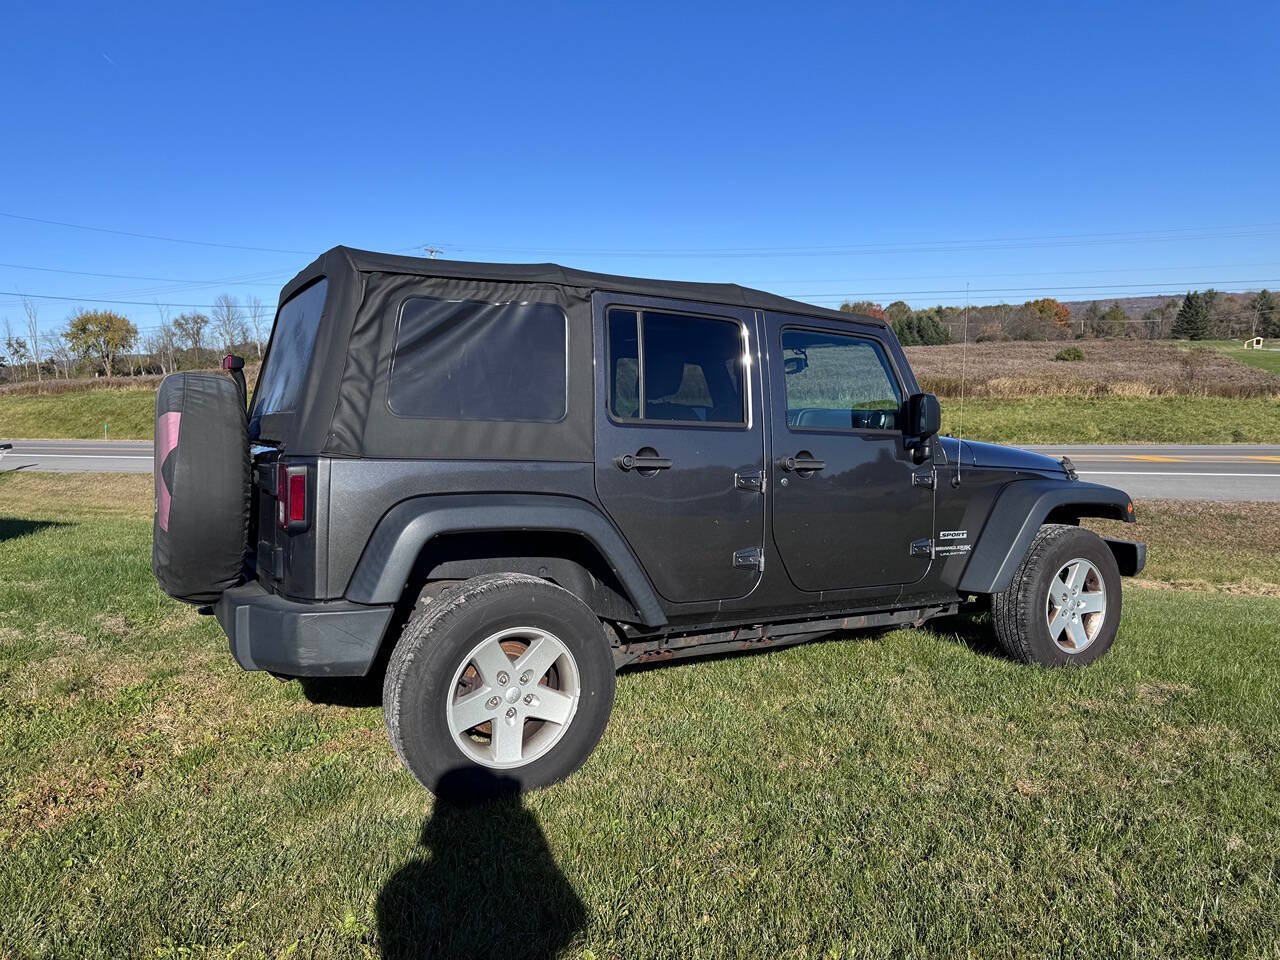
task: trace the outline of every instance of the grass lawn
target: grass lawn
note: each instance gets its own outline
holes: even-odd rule
[[[1276,374],[1280,374],[1280,348],[1275,340],[1266,340],[1263,349],[1245,349],[1241,341],[1210,341],[1186,342],[1186,347],[1197,346],[1211,347],[1245,364]]]
[[[1206,396],[1116,397],[1064,397],[1046,396],[1021,398],[965,398],[962,411],[960,399],[949,398],[942,400],[943,432],[962,433],[965,438],[1005,443],[1185,443],[1280,442],[1280,397],[1231,398]]]
[[[1280,442],[1280,397],[1231,398],[1208,396],[1111,397],[1038,396],[1013,398],[969,397],[962,403],[956,398],[943,398],[943,429],[974,439],[1010,443],[1142,442],[1191,443]],[[153,436],[154,392],[133,390],[97,390],[46,396],[0,396],[0,437],[67,439],[101,439],[104,421],[109,423],[108,437],[115,439],[149,439]]]
[[[110,389],[106,390],[88,390],[49,395],[0,395],[0,437],[63,439],[102,439],[107,424],[106,436],[111,439],[151,439],[153,435],[155,408],[155,390]]]
[[[764,653],[622,674],[614,717],[596,754],[569,782],[528,797],[465,810],[434,803],[399,767],[385,739],[380,710],[360,685],[302,686],[238,672],[214,623],[161,596],[149,573],[149,478],[25,474],[0,479],[0,956],[24,957],[343,957],[416,955],[441,936],[462,955],[595,957],[1123,956],[1274,956],[1280,937],[1280,650],[1275,642],[1280,599],[1178,590],[1130,589],[1120,639],[1110,656],[1086,671],[1036,671],[999,659],[967,620]],[[1234,561],[1229,522],[1203,523],[1202,549],[1223,576]],[[1274,577],[1267,557],[1244,558],[1248,576]],[[1153,557],[1152,578],[1181,576],[1178,564]],[[1279,536],[1274,514],[1253,520]]]

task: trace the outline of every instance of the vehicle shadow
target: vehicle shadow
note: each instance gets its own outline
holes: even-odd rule
[[[922,629],[941,638],[962,643],[975,653],[1000,659],[1008,658],[997,642],[989,614],[982,614],[958,614],[929,621],[923,625]]]
[[[303,694],[308,701],[316,705],[362,708],[381,706],[384,670],[375,670],[364,677],[306,677],[298,679]]]
[[[0,517],[0,542],[11,540],[36,533],[48,528],[67,526],[68,524],[58,521],[34,520],[6,517]]]
[[[380,890],[376,905],[379,942],[384,958],[464,958],[518,956],[525,960],[555,957],[585,924],[586,909],[555,863],[536,819],[521,803],[513,778],[471,770],[447,772],[437,785],[439,797],[420,834],[421,854],[400,867]],[[477,790],[492,799],[468,802],[460,794]]]

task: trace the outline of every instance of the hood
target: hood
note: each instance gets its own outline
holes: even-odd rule
[[[951,437],[940,438],[949,463],[956,461],[958,448],[963,447],[962,464],[981,468],[1033,471],[1062,477],[1066,472],[1060,461],[1046,455],[1009,446],[968,440],[961,441]]]

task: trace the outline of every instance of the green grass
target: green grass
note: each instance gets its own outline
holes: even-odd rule
[[[1204,341],[1192,342],[1188,341],[1183,344],[1188,347],[1209,347],[1219,351],[1245,364],[1273,373],[1280,374],[1280,341],[1268,338],[1264,343],[1264,349],[1245,349],[1241,341]]]
[[[1280,397],[1235,398],[1180,396],[1144,398],[1113,397],[1099,398],[1043,396],[1022,398],[966,398],[961,417],[961,400],[943,399],[943,431],[962,432],[970,439],[1009,443],[1113,443],[1138,442],[1189,443],[1280,442]],[[45,396],[0,396],[0,436],[63,439],[101,439],[104,421],[109,423],[108,436],[113,439],[151,439],[153,430],[154,393],[150,391],[108,390]]]
[[[944,432],[962,433],[965,438],[1006,443],[1185,443],[1280,442],[1280,397],[1229,398],[1196,396],[1128,397],[1043,397],[1019,398],[968,398],[963,401],[951,397],[942,402]]]
[[[106,436],[111,439],[152,439],[155,410],[155,390],[113,390],[89,390],[49,395],[0,395],[0,436],[11,437],[61,439],[102,439],[107,424]]]
[[[1049,672],[1022,668],[989,653],[982,631],[966,621],[620,675],[615,713],[600,748],[577,776],[540,794],[469,810],[434,804],[399,767],[383,736],[381,711],[350,686],[302,687],[236,671],[216,625],[160,595],[149,574],[148,478],[27,475],[0,480],[0,951],[12,957],[353,957],[425,953],[439,934],[470,956],[553,955],[577,957],[1146,956],[1274,956],[1280,931],[1276,836],[1280,834],[1280,600],[1131,588],[1117,648],[1090,670]]]

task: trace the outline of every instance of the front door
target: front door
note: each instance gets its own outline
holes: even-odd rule
[[[669,601],[682,602],[739,598],[750,592],[760,578],[764,537],[764,440],[760,412],[760,375],[753,313],[742,309],[648,298],[623,298],[598,292],[593,299],[597,343],[596,486],[600,500],[638,556],[659,593]]]
[[[928,539],[932,536],[933,510],[930,463],[915,463],[901,431],[906,388],[876,327],[766,313],[772,408],[772,457],[770,480],[774,541],[791,581],[802,591],[822,591],[907,584],[922,579],[929,567]]]

